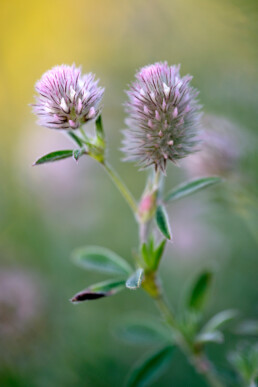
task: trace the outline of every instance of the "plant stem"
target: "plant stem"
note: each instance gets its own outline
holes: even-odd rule
[[[167,304],[164,298],[164,296],[157,282],[156,281],[156,286],[159,287],[158,295],[157,297],[153,297],[159,310],[165,321],[169,324],[173,331],[177,344],[181,349],[190,362],[194,367],[198,373],[202,375],[206,381],[209,386],[214,387],[223,387],[223,384],[219,381],[212,368],[212,366],[209,361],[206,357],[204,353],[200,353],[196,354],[193,349],[191,345],[186,341],[179,327],[178,327],[174,317]]]
[[[124,198],[127,202],[135,215],[137,214],[138,209],[135,200],[125,184],[121,179],[120,177],[114,170],[107,162],[103,162],[100,164],[102,164],[104,168],[111,178],[113,182],[121,193]]]

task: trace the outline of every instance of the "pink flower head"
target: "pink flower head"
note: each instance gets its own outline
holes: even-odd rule
[[[39,95],[35,96],[36,103],[32,105],[34,113],[39,117],[38,123],[42,126],[55,129],[63,129],[67,130],[76,129],[89,120],[96,119],[100,111],[99,107],[101,99],[103,95],[104,89],[99,87],[94,75],[90,73],[85,75],[81,75],[81,69],[75,67],[75,65],[70,66],[64,65],[55,67],[43,74],[40,80],[36,83],[35,88]]]
[[[195,137],[199,123],[200,115],[200,107],[196,98],[199,93],[189,85],[192,77],[188,75],[181,78],[179,72],[179,66],[168,66],[167,62],[163,63],[157,63],[142,68],[136,75],[136,80],[132,84],[127,94],[130,100],[126,103],[126,111],[129,116],[126,121],[128,128],[124,132],[123,150],[126,155],[125,160],[136,161],[142,168],[152,165],[164,172],[168,160],[175,162],[193,152],[196,142]]]

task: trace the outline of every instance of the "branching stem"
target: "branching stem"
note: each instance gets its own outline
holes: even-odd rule
[[[115,171],[108,163],[104,161],[102,164],[104,168],[111,178],[113,182],[116,186],[124,198],[125,199],[135,215],[137,214],[137,205],[135,200],[133,196],[125,184],[120,177]]]

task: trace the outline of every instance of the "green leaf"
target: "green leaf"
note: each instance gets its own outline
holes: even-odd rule
[[[111,281],[106,281],[93,285],[86,289],[82,291],[81,291],[71,298],[73,299],[69,300],[74,303],[83,302],[81,301],[95,300],[104,297],[111,296],[119,292],[125,288],[125,280],[109,280]]]
[[[204,272],[200,275],[195,283],[191,293],[188,305],[191,309],[198,310],[202,308],[207,296],[208,291],[210,287],[212,277],[212,273],[207,271],[205,272]]]
[[[119,337],[128,342],[139,345],[140,344],[145,344],[165,342],[172,342],[172,337],[171,332],[156,319],[151,316],[149,320],[141,318],[135,318],[128,321],[122,326],[119,327],[116,333],[117,333]]]
[[[153,382],[163,373],[164,373],[170,362],[174,351],[173,347],[169,346],[161,349],[157,352],[155,352],[151,355],[147,357],[135,366],[130,375],[126,384],[127,387],[147,387]]]
[[[247,320],[245,321],[244,321],[237,327],[236,332],[237,334],[253,336],[258,336],[258,321],[256,320]]]
[[[160,204],[157,208],[156,213],[156,221],[159,228],[161,232],[167,239],[171,240],[172,238],[168,217],[165,207],[161,205]]]
[[[42,157],[36,161],[33,165],[38,165],[50,162],[58,161],[64,159],[68,158],[73,156],[74,152],[73,150],[60,150],[62,151],[58,151],[52,152]]]
[[[90,247],[79,248],[73,252],[72,257],[77,264],[85,269],[90,270],[106,273],[118,274],[127,276],[132,273],[132,269],[128,263],[122,258],[112,251],[106,248],[94,246],[88,246]]]
[[[214,331],[212,332],[204,332],[197,335],[195,342],[196,343],[200,344],[201,343],[213,342],[216,343],[222,343],[224,340],[223,334],[219,331]]]
[[[102,119],[101,115],[99,115],[95,123],[96,129],[96,131],[98,138],[103,139],[104,139],[104,132],[103,128]]]
[[[127,280],[126,283],[126,287],[130,289],[134,290],[140,287],[143,279],[144,271],[142,268],[138,268]]]
[[[212,177],[208,177],[196,179],[182,184],[176,187],[166,195],[165,199],[165,202],[177,200],[190,195],[200,190],[210,186],[218,183],[222,181],[223,180],[219,177],[214,176]]]
[[[158,267],[161,259],[163,255],[166,243],[166,239],[164,239],[159,245],[155,251],[154,254],[154,259],[152,267],[155,271]]]
[[[70,131],[69,130],[68,134],[74,141],[78,146],[82,148],[83,147],[83,143],[82,141],[74,132]]]
[[[227,310],[220,312],[212,317],[205,325],[202,330],[203,334],[205,332],[211,332],[215,331],[219,328],[224,324],[230,321],[235,318],[238,314],[238,311],[234,310]]]

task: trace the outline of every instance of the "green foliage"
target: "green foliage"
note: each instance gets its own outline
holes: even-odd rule
[[[203,333],[213,332],[215,331],[223,325],[235,318],[237,317],[238,313],[238,311],[234,310],[224,310],[226,311],[222,311],[212,317],[205,325],[202,330]]]
[[[106,281],[92,285],[86,289],[82,291],[81,291],[74,296],[72,297],[71,302],[76,303],[84,301],[93,300],[109,296],[111,296],[119,292],[125,288],[125,280],[108,280],[110,281]]]
[[[237,326],[236,333],[238,334],[252,336],[258,336],[258,321],[256,320],[247,320],[242,322]]]
[[[85,153],[85,151],[81,152],[80,150],[62,150],[58,151],[52,152],[38,159],[33,165],[38,165],[46,163],[53,162],[68,158],[73,157],[74,157],[74,152],[76,152],[80,151],[80,156]],[[77,157],[79,158],[78,153],[76,153]]]
[[[77,145],[81,148],[83,147],[83,142],[80,138],[80,137],[76,135],[73,131],[69,131],[68,134]]]
[[[156,380],[161,374],[165,372],[166,368],[168,367],[173,355],[174,351],[174,347],[168,346],[158,350],[153,353],[147,357],[138,364],[134,368],[131,373],[126,384],[127,387],[143,387],[148,386]]]
[[[134,290],[140,287],[143,279],[144,274],[144,270],[142,268],[138,268],[127,280],[126,283],[126,287],[130,289]]]
[[[208,177],[196,179],[182,184],[176,187],[169,192],[165,197],[165,202],[167,202],[177,200],[183,198],[203,189],[215,184],[216,184],[222,181],[223,180],[219,177],[213,176],[215,177]]]
[[[252,345],[245,343],[238,347],[238,349],[234,352],[230,353],[229,358],[230,361],[239,375],[240,375],[244,382],[248,384],[251,387],[255,387],[255,382],[258,377],[258,344]]]
[[[152,316],[149,319],[135,316],[135,317],[127,320],[123,325],[118,328],[117,333],[119,337],[128,342],[136,344],[151,344],[163,342],[169,342],[173,341],[171,331],[163,325],[162,326],[161,322]]]
[[[106,248],[95,246],[90,246],[86,247],[83,247],[75,250],[72,255],[74,262],[83,268],[89,270],[96,271],[104,273],[113,274],[123,275],[127,276],[132,273],[132,269],[130,265],[122,258],[118,255],[112,251]]]
[[[163,205],[159,205],[157,208],[156,213],[156,220],[158,227],[161,232],[166,238],[170,240],[172,239],[172,235],[169,222],[168,216],[165,208]]]
[[[210,286],[212,278],[212,273],[208,271],[205,271],[198,277],[194,285],[189,298],[188,305],[189,308],[197,311],[201,310],[205,302]]]
[[[98,138],[103,140],[104,138],[104,133],[102,119],[101,115],[100,114],[95,122],[96,132]]]
[[[166,239],[163,239],[157,247],[155,247],[153,237],[151,237],[148,242],[142,244],[141,249],[141,253],[144,260],[144,261],[149,269],[153,271],[156,271],[158,267],[164,251],[166,243]]]
[[[196,338],[195,339],[195,343],[198,344],[202,344],[210,342],[218,343],[222,343],[224,340],[223,334],[219,331],[214,331],[210,332],[205,332],[198,334]]]

